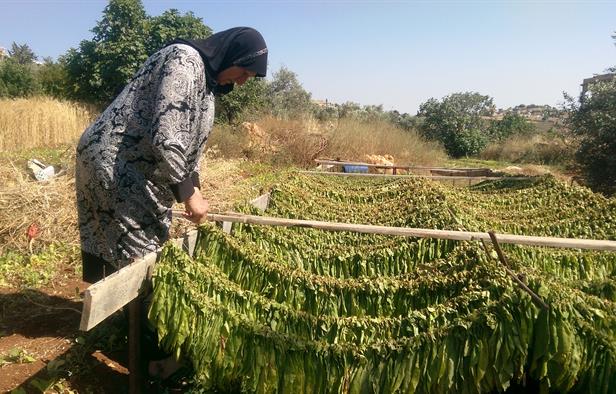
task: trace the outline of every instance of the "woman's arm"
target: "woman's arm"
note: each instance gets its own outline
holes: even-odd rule
[[[194,112],[199,107],[195,105],[197,89],[202,88],[204,81],[204,71],[202,62],[198,56],[192,56],[184,50],[176,50],[167,55],[158,77],[158,87],[153,106],[153,119],[150,135],[153,150],[158,160],[158,166],[160,173],[167,182],[175,197],[178,202],[186,202],[195,192],[195,176],[194,171],[198,165],[194,161],[195,154],[191,151],[196,145],[194,141],[198,141],[200,130],[191,123],[195,116]]]
[[[186,211],[183,215],[185,218],[197,224],[199,224],[205,221],[209,207],[208,202],[203,198],[201,193],[199,189],[195,187],[192,195],[184,202]]]

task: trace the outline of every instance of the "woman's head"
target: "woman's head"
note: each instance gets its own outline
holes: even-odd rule
[[[236,84],[240,86],[244,84],[249,78],[256,76],[256,73],[245,68],[238,66],[232,66],[224,70],[219,73],[216,80],[218,85]]]
[[[198,50],[202,57],[206,67],[207,78],[209,87],[219,94],[227,93],[232,90],[234,82],[240,85],[253,76],[265,77],[267,69],[267,56],[268,50],[265,42],[261,34],[253,28],[245,27],[237,27],[217,33],[206,39],[198,40],[176,40],[175,42],[184,43],[192,46]]]

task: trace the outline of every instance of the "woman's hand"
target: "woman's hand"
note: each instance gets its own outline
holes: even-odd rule
[[[185,206],[185,214],[184,212],[183,217],[197,224],[203,223],[206,219],[209,208],[209,204],[203,197],[199,189],[195,187],[194,193],[184,202]]]

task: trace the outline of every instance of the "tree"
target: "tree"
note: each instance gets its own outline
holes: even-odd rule
[[[407,131],[416,130],[419,124],[418,118],[407,113],[400,113],[396,110],[386,112],[386,119],[391,123],[402,129]]]
[[[512,113],[508,113],[500,120],[493,121],[489,131],[490,136],[492,141],[502,141],[515,134],[528,135],[537,129],[528,119],[518,114]]]
[[[43,64],[37,68],[36,73],[37,78],[40,84],[41,93],[58,98],[66,98],[68,95],[68,73],[65,65],[59,62],[55,62],[50,58],[45,58]]]
[[[202,19],[197,17],[191,12],[181,15],[177,9],[171,9],[166,11],[160,16],[148,18],[147,25],[148,37],[145,43],[148,55],[152,54],[173,40],[178,38],[187,39],[196,39],[207,38],[212,34],[212,30],[204,24]]]
[[[145,25],[147,16],[140,0],[111,0],[103,13],[103,17],[96,27],[92,30],[95,35],[93,40],[98,44],[96,50],[99,59],[98,68],[103,83],[102,96],[110,100],[114,98],[147,58],[144,41],[146,33]]]
[[[613,66],[607,69],[607,72],[616,72],[616,65]],[[614,44],[616,47],[616,32],[614,32],[615,34],[611,36],[615,41]]]
[[[268,87],[268,95],[272,111],[275,115],[292,117],[297,116],[306,112],[311,108],[310,93],[306,92],[299,82],[295,73],[283,66],[280,70],[273,74],[273,78]]]
[[[252,78],[243,85],[239,87],[235,87],[231,93],[216,98],[216,115],[218,119],[223,119],[229,123],[234,123],[241,115],[255,111],[263,107],[266,101],[267,89],[267,84],[263,78]]]
[[[325,121],[338,120],[339,116],[338,106],[326,103],[325,105],[321,105],[313,102],[312,109],[312,113],[315,118],[321,121]]]
[[[565,96],[568,104],[569,116],[567,123],[571,130],[581,138],[580,146],[576,154],[576,160],[587,183],[594,190],[609,195],[616,195],[616,81],[601,82],[590,85],[587,92],[577,102],[570,97]]]
[[[101,102],[109,102],[115,97],[147,57],[144,41],[145,31],[146,13],[140,0],[111,0],[103,12],[103,17],[92,30],[94,36],[92,40],[82,40],[78,50],[70,50],[66,57],[68,70],[75,90],[75,94],[78,98]]]
[[[33,63],[37,58],[37,57],[31,48],[26,44],[19,45],[14,42],[13,41],[11,49],[8,52],[11,59],[18,64],[23,65],[29,65]]]
[[[338,104],[338,109],[339,117],[342,118],[354,117],[355,116],[361,111],[361,106],[357,103],[348,101],[344,103],[339,105]]]
[[[82,40],[78,49],[70,49],[63,58],[70,80],[70,92],[76,98],[105,104],[112,100],[121,90],[148,57],[174,38],[202,38],[211,35],[211,29],[203,24],[200,18],[196,18],[191,12],[181,16],[176,9],[168,10],[158,17],[147,17],[141,0],[111,0],[103,13],[103,17],[92,30],[94,36],[92,40]]]
[[[427,138],[439,141],[443,144],[450,156],[455,157],[466,156],[479,153],[486,145],[489,139],[488,127],[490,123],[482,117],[492,116],[495,108],[491,97],[472,92],[455,93],[445,97],[440,101],[432,98],[421,105],[418,114],[423,120],[421,130]]]
[[[383,110],[382,104],[378,105],[365,105],[359,115],[360,120],[370,122],[375,121],[386,118],[386,114]]]
[[[35,94],[38,90],[39,86],[31,66],[20,64],[11,57],[0,62],[0,97],[8,97],[12,98],[28,96]]]
[[[60,60],[65,66],[68,76],[68,93],[70,97],[93,102],[103,103],[109,100],[99,96],[103,82],[97,66],[98,58],[96,51],[96,43],[92,41],[84,40],[80,42],[79,49],[71,48]]]

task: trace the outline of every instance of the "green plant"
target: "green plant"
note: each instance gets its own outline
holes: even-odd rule
[[[535,126],[523,116],[513,113],[507,113],[502,119],[493,121],[490,127],[489,132],[492,141],[502,141],[514,135],[528,135],[535,131]]]
[[[31,96],[37,92],[39,86],[33,68],[31,64],[21,64],[11,58],[0,61],[0,97],[6,97],[13,98],[27,96]]]
[[[11,251],[6,252],[0,256],[0,288],[7,287],[27,287],[36,288],[47,284],[55,278],[59,272],[59,267],[72,266],[77,274],[81,268],[80,261],[79,248],[74,245],[60,244],[50,244],[42,250],[32,255],[27,255],[19,252]]]
[[[568,108],[570,112],[568,123],[573,132],[581,138],[580,146],[576,153],[576,160],[587,183],[594,190],[610,195],[616,194],[616,81],[596,83],[590,86],[585,96],[581,96],[578,102],[568,97]]]
[[[296,74],[283,66],[278,71],[273,74],[272,80],[268,85],[268,90],[267,95],[273,114],[277,116],[286,117],[296,117],[307,112],[310,108],[310,93],[304,89],[298,79]]]
[[[0,355],[0,368],[4,366],[4,365],[13,364],[32,363],[36,361],[36,357],[25,350],[20,348],[14,347],[5,354]]]
[[[216,114],[217,118],[222,119],[229,124],[233,124],[242,117],[264,109],[265,104],[267,100],[267,84],[264,79],[258,78],[252,78],[243,85],[235,87],[231,93],[216,98]]]
[[[211,226],[200,227],[193,258],[171,244],[166,247],[156,269],[150,319],[157,326],[162,347],[190,359],[196,371],[195,380],[201,390],[235,387],[248,392],[378,391],[483,393],[506,390],[510,385],[533,381],[542,391],[608,393],[616,378],[615,311],[612,301],[616,268],[614,253],[504,246],[513,270],[522,274],[528,286],[550,305],[549,310],[540,310],[509,278],[499,263],[478,243],[382,236],[347,232],[326,232],[313,229],[236,225],[231,235]],[[529,178],[521,182],[511,179],[486,182],[465,190],[449,188],[420,179],[357,179],[290,175],[273,189],[267,215],[283,217],[441,229],[456,228],[524,234],[615,239],[616,203],[584,188],[566,186],[550,177]],[[238,207],[245,213],[259,214],[253,207]]]
[[[494,108],[492,98],[473,92],[455,93],[445,97],[440,101],[432,98],[421,104],[418,114],[422,119],[421,129],[425,136],[441,142],[451,157],[459,157],[473,155],[481,151],[489,141],[488,122],[482,117],[493,114]]]

